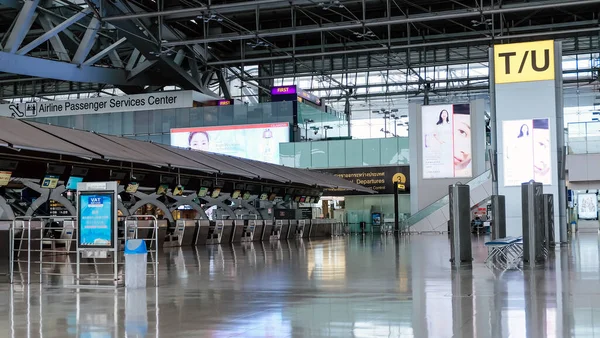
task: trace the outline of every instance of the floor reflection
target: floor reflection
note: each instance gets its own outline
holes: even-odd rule
[[[475,259],[472,268],[452,269],[448,260],[449,244],[446,236],[377,237],[359,236],[316,241],[260,242],[193,248],[170,248],[160,256],[160,287],[143,290],[104,290],[66,288],[72,281],[72,267],[64,267],[64,277],[47,278],[48,284],[14,285],[0,284],[0,332],[9,337],[308,337],[590,337],[600,335],[600,324],[596,324],[595,315],[599,310],[600,290],[600,237],[584,233],[574,238],[570,246],[556,249],[544,268],[496,273],[482,265],[485,258],[484,238],[474,238]]]

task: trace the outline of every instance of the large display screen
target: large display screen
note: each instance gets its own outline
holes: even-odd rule
[[[279,143],[289,142],[289,123],[274,123],[270,124],[240,125],[171,129],[171,145],[179,147],[189,148],[196,150],[206,151],[251,159],[266,162],[279,164]]]
[[[113,193],[94,193],[82,192],[79,196],[79,247],[86,248],[111,248],[114,244],[113,238],[114,232],[114,226]]]
[[[548,185],[552,184],[551,142],[549,124],[549,119],[545,118],[541,119],[535,119],[504,121],[502,126],[503,132],[504,186],[518,186],[531,180]]]
[[[447,104],[447,105],[422,106],[422,130],[423,146],[422,153],[423,179],[472,177],[472,158],[470,106],[466,104]]]
[[[598,219],[598,199],[596,194],[579,194],[577,197],[578,206],[577,204],[578,216],[581,219]]]

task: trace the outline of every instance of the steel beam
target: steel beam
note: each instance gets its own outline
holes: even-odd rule
[[[138,49],[134,49],[131,54],[125,68],[127,71],[131,71],[136,65],[137,64],[139,59],[140,59],[140,53]]]
[[[79,66],[75,64],[8,53],[4,52],[0,52],[0,72],[55,79],[66,81],[82,82],[89,83],[99,83],[119,85],[138,85],[161,84],[162,79],[155,79],[147,77],[136,78],[133,82],[128,80],[126,70],[89,66]]]
[[[34,40],[19,50],[18,50],[17,54],[22,55],[26,54],[43,43],[49,39],[54,37],[61,32],[74,23],[78,21],[91,12],[91,9],[87,8],[79,12],[60,24],[56,26],[49,31]]]
[[[218,77],[219,86],[222,92],[225,99],[231,99],[231,92],[229,87],[229,83],[226,80],[223,74],[223,69],[216,71],[217,79]]]
[[[452,40],[418,43],[407,45],[396,45],[389,47],[379,47],[343,50],[291,55],[285,55],[268,57],[245,59],[216,61],[208,62],[207,66],[218,66],[239,64],[243,63],[248,64],[270,61],[279,61],[291,59],[295,59],[321,57],[362,53],[367,53],[386,52],[389,50],[402,50],[429,47],[453,45],[458,44],[462,44],[483,43],[491,41],[499,41],[515,39],[554,36],[579,34],[600,31],[600,27],[591,27],[571,30],[553,31],[530,33],[492,37],[490,36],[478,38],[473,38],[466,40]]]
[[[83,63],[89,54],[95,42],[97,37],[97,33],[101,23],[97,18],[93,17],[90,22],[86,30],[83,38],[80,43],[74,56],[72,62],[76,64],[79,64]]]
[[[110,22],[153,17],[163,16],[167,19],[190,17],[194,17],[208,10],[215,11],[222,13],[245,12],[243,11],[253,10],[258,6],[264,6],[271,9],[276,8],[283,8],[291,6],[310,5],[316,5],[312,0],[290,0],[286,1],[278,0],[256,0],[254,1],[241,2],[225,4],[218,4],[209,6],[205,6],[167,10],[154,12],[136,13],[121,15],[109,16],[104,18],[103,21]]]
[[[58,35],[53,36],[49,39],[52,46],[60,61],[70,62],[69,54],[62,41]],[[52,20],[45,14],[39,15],[39,22],[46,33],[51,31],[54,27]]]
[[[157,60],[146,60],[142,62],[141,59],[140,61],[136,67],[129,72],[128,80],[131,80],[140,75],[141,73],[155,65],[157,62]]]
[[[101,59],[116,48],[127,40],[125,37],[124,37],[115,42],[107,47],[84,62],[83,61],[82,65],[90,66],[92,65]]]
[[[248,34],[222,34],[217,36],[199,39],[194,39],[183,41],[175,41],[163,43],[163,46],[169,47],[193,44],[205,44],[209,43],[262,38],[285,36],[294,34],[296,35],[344,30],[351,30],[392,25],[399,25],[411,23],[421,23],[431,21],[436,21],[457,19],[509,13],[534,10],[552,9],[560,7],[594,5],[599,4],[600,0],[570,0],[572,1],[546,2],[530,3],[530,4],[511,7],[507,7],[487,9],[481,11],[459,10],[413,15],[409,17],[404,16],[387,19],[372,19],[364,21],[354,21],[350,23],[336,23],[324,25],[318,25],[294,28],[290,27],[286,28],[253,32]]]
[[[4,47],[4,51],[10,53],[15,53],[18,49],[23,41],[32,24],[34,20],[35,15],[35,11],[40,1],[41,0],[28,0],[24,2],[24,3],[20,11],[12,31]]]

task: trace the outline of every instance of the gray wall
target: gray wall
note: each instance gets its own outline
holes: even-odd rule
[[[413,214],[426,207],[444,196],[448,194],[448,186],[457,182],[466,183],[472,178],[423,179],[421,150],[423,146],[422,135],[421,104],[413,102],[409,104],[409,144],[411,149],[409,158],[411,183],[411,213]],[[472,161],[473,177],[476,177],[486,171],[485,154],[486,150],[485,129],[485,100],[479,99],[470,102],[471,117],[472,145]]]

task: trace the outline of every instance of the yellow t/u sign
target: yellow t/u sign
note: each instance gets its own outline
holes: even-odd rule
[[[554,41],[549,40],[545,41],[498,45],[494,45],[494,60],[495,84],[551,80],[555,79],[554,48]]]

